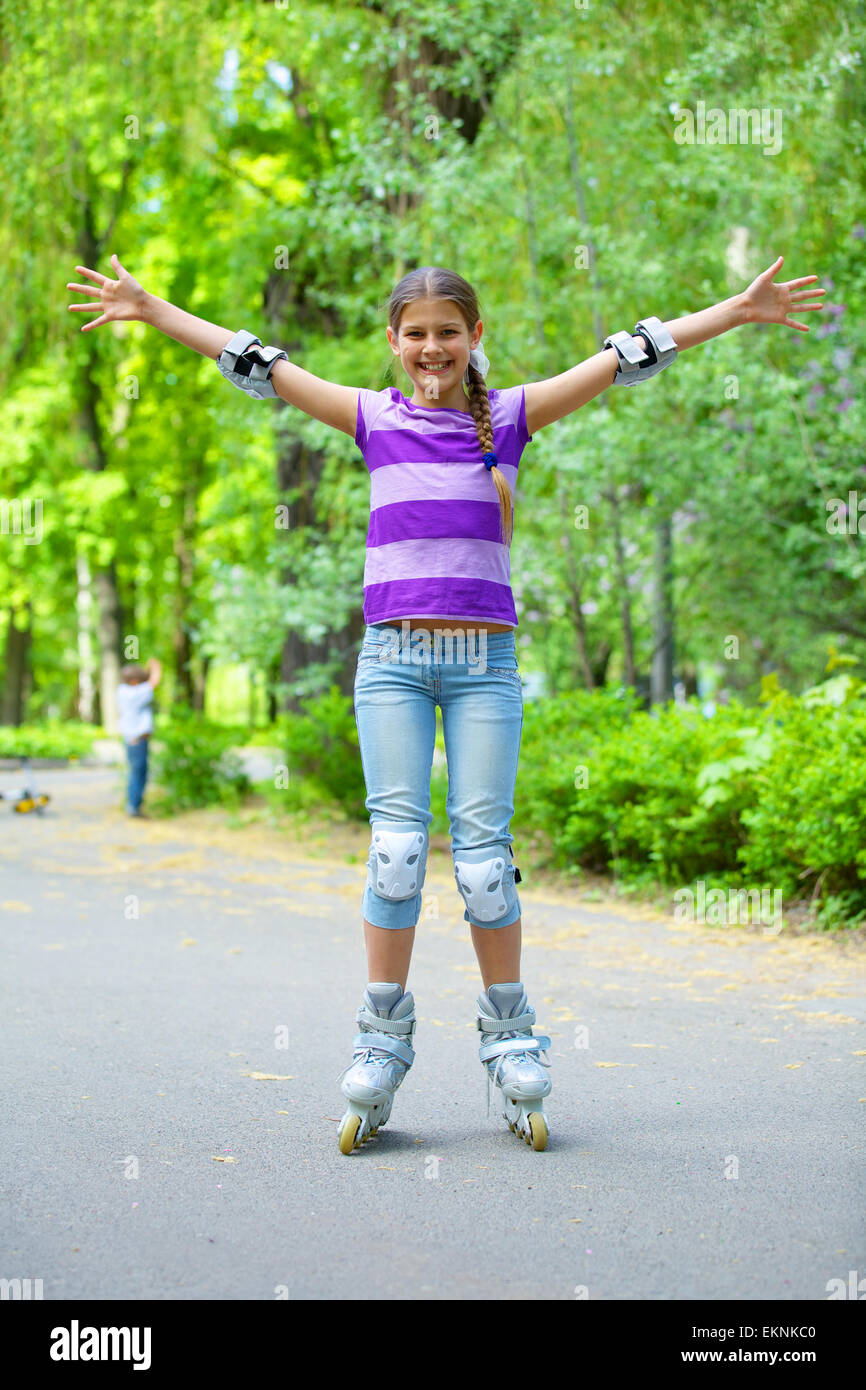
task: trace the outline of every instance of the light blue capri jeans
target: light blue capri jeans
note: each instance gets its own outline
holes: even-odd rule
[[[413,823],[420,841],[423,826],[425,872],[430,813],[430,789],[438,704],[442,712],[448,774],[447,806],[453,858],[480,866],[498,854],[503,861],[491,903],[505,903],[505,910],[497,920],[484,920],[467,906],[463,919],[485,928],[507,927],[521,916],[509,824],[514,812],[514,795],[523,718],[523,697],[514,632],[483,633],[467,627],[464,647],[444,636],[437,650],[436,634],[415,629],[407,646],[399,625],[371,624],[366,627],[354,684],[354,705],[371,827],[406,831]],[[372,845],[361,912],[371,924],[391,930],[415,926],[421,913],[423,874],[417,894],[397,900],[377,893],[377,853]]]

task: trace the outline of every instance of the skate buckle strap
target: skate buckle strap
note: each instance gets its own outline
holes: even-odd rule
[[[397,1019],[383,1018],[369,1010],[363,1003],[358,1009],[356,1015],[356,1021],[367,1025],[375,1031],[398,1035],[405,1034],[413,1034],[417,1021],[414,1016]]]
[[[505,1056],[512,1053],[527,1052],[539,1053],[550,1047],[550,1038],[545,1036],[525,1038],[514,1038],[483,1044],[479,1049],[479,1056],[483,1063],[497,1056]],[[550,1063],[542,1063],[543,1066]]]
[[[398,1038],[382,1032],[367,1031],[356,1034],[353,1045],[355,1051],[375,1049],[386,1052],[410,1067],[414,1061],[415,1053],[411,1046]]]
[[[495,1019],[479,1014],[476,1020],[476,1026],[478,1030],[487,1033],[499,1033],[525,1030],[532,1027],[536,1021],[536,1015],[533,1008],[529,1007],[524,1013],[515,1017],[504,1019]]]

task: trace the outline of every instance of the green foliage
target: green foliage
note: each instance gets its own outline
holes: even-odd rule
[[[104,736],[104,731],[95,726],[70,722],[48,722],[40,725],[0,726],[0,757],[7,758],[27,757],[32,758],[80,758],[89,752],[95,739]]]
[[[624,878],[683,879],[729,861],[729,837],[736,833],[737,811],[746,792],[742,744],[736,724],[742,713],[726,710],[709,722],[694,701],[685,706],[672,705],[651,714],[623,707],[619,721],[614,718],[609,695],[583,700],[580,722],[571,728],[569,756],[565,758],[561,734],[548,744],[546,710],[537,707],[526,714],[524,739],[542,741],[546,746],[540,759],[527,752],[521,756],[532,769],[528,780],[521,775],[521,805],[528,794],[530,818],[546,827],[552,862],[560,865],[575,862],[596,870],[612,869]],[[596,715],[591,699],[596,698],[600,707]]]
[[[307,805],[311,786],[319,797],[341,804],[352,817],[364,818],[365,788],[352,699],[341,694],[335,685],[325,693],[301,702],[302,713],[282,716],[269,738],[285,748],[291,804],[302,804],[299,778],[304,785]]]
[[[798,700],[781,690],[768,700],[768,714],[774,721],[772,759],[755,780],[756,804],[743,810],[742,821],[749,835],[739,852],[744,874],[753,878],[770,877],[784,893],[839,899],[866,912],[866,702],[862,697],[863,683],[844,675],[825,682],[825,700],[816,699],[817,689]],[[840,702],[840,681],[844,681],[848,697]]]
[[[611,696],[602,693],[576,702],[571,695],[526,708],[518,786],[522,824],[548,846],[547,861],[557,867],[610,871],[630,883],[680,885],[702,878],[708,883],[780,889],[786,901],[827,894],[827,922],[835,921],[842,909],[855,917],[866,913],[866,705],[859,696],[859,683],[848,677],[849,700],[837,706],[838,677],[825,682],[823,704],[816,686],[808,703],[776,688],[759,718],[735,701],[706,718],[695,701],[650,712],[623,709],[618,719]]]
[[[159,791],[151,803],[158,814],[170,814],[175,811],[199,808],[216,803],[235,808],[250,787],[238,756],[228,750],[242,740],[244,731],[212,723],[184,706],[172,707],[168,717],[162,718],[152,746],[152,769]]]

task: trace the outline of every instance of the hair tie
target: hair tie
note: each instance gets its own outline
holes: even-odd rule
[[[490,470],[493,466],[498,465],[498,460],[497,455],[493,452],[488,452],[483,455],[483,460],[487,469]]]
[[[479,347],[470,351],[469,362],[480,374],[486,380],[489,371],[490,365],[483,348],[479,344]],[[464,383],[468,384],[469,380],[468,366],[464,374]]]

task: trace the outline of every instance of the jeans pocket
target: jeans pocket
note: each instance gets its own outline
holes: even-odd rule
[[[386,645],[383,641],[372,641],[365,639],[357,659],[357,668],[362,669],[369,666],[376,666],[380,664]]]
[[[486,674],[497,679],[503,679],[516,686],[522,687],[522,678],[520,672],[516,665],[513,667],[500,667],[488,666],[486,669]]]

